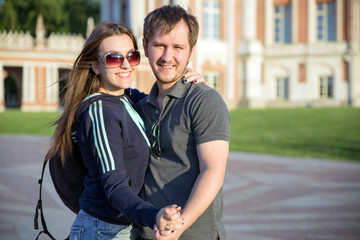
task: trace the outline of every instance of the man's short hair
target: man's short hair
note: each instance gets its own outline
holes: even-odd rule
[[[190,10],[187,11],[178,5],[165,5],[161,7],[154,10],[147,15],[144,21],[143,34],[145,40],[149,41],[154,34],[157,29],[160,29],[160,34],[166,34],[170,32],[181,20],[185,21],[188,27],[189,33],[188,37],[191,50],[194,47],[197,41],[199,30],[199,25],[197,20],[195,16],[191,14]]]

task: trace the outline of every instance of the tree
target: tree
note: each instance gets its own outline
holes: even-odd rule
[[[99,21],[100,9],[99,11],[100,5],[98,0],[17,0],[0,0],[1,7],[0,10],[0,30],[25,31],[29,31],[34,37],[37,16],[41,14],[43,17],[47,35],[53,32],[64,33],[81,33],[85,38],[87,18],[91,16],[95,19],[95,23]]]
[[[94,18],[94,22],[97,23],[100,21],[100,5],[99,1],[89,0],[67,0],[66,7],[68,10],[70,26],[70,32],[78,33],[82,33],[85,38],[86,34],[86,26],[88,17],[92,16]]]
[[[0,16],[0,29],[13,30],[17,29],[16,28],[16,25],[17,13],[13,4],[12,1],[7,1],[0,4],[2,4]],[[8,26],[8,29],[5,28],[5,26]]]

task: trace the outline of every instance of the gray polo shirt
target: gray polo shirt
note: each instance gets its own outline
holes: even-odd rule
[[[160,159],[151,155],[143,189],[141,194],[142,198],[152,203],[156,207],[160,208],[170,204],[177,204],[184,207],[191,192],[193,186],[199,174],[199,162],[196,147],[199,144],[215,140],[230,141],[230,116],[227,108],[221,96],[213,89],[203,84],[184,84],[178,81],[171,90],[164,100],[162,113],[158,109],[156,99],[158,91],[157,83],[155,83],[148,97],[139,102],[138,106],[145,123],[147,133],[151,143],[159,139],[161,151]],[[203,240],[215,239],[218,233],[221,239],[227,239],[222,221],[223,205],[223,195],[221,189],[212,204],[191,227],[184,232],[180,239]],[[152,126],[159,120],[159,130],[154,132],[159,133],[159,138],[153,135]],[[145,238],[151,239],[151,230],[145,228]]]

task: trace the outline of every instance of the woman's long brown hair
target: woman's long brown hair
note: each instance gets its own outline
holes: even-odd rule
[[[132,39],[135,49],[138,49],[136,40],[129,28],[117,22],[104,22],[97,26],[86,41],[82,50],[76,59],[70,73],[68,81],[66,85],[66,92],[63,100],[64,102],[64,109],[62,115],[52,124],[57,126],[51,139],[50,148],[45,157],[45,162],[57,155],[60,157],[63,164],[68,153],[72,155],[72,146],[71,133],[73,124],[77,110],[84,98],[85,98],[93,93],[98,92],[101,85],[101,78],[95,74],[92,69],[92,65],[97,59],[100,45],[104,39],[116,35],[126,34]]]

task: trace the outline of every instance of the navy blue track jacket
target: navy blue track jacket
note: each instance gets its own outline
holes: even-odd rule
[[[155,223],[155,219],[159,209],[155,208],[148,202],[144,201],[137,196],[143,184],[145,173],[148,165],[149,153],[149,146],[146,137],[142,133],[140,125],[141,120],[138,119],[134,110],[131,111],[131,102],[130,98],[115,96],[101,93],[96,93],[85,99],[78,109],[73,126],[73,131],[72,135],[73,139],[80,147],[83,159],[88,172],[84,181],[84,190],[80,197],[79,202],[82,209],[89,214],[97,218],[110,223],[127,225],[131,223],[152,228]],[[136,91],[138,90],[132,90],[132,99],[144,97]]]

